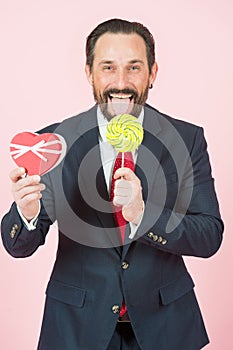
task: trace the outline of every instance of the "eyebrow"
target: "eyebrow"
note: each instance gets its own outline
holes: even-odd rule
[[[143,61],[138,59],[133,59],[135,60],[132,60],[128,63],[132,64],[139,63],[143,65],[144,65],[144,62]]]
[[[130,61],[129,60],[128,64],[133,64],[138,63],[143,65],[145,64],[142,60],[138,59],[134,59]],[[113,64],[114,62],[114,60],[104,60],[100,62],[99,61],[99,65],[109,64]]]
[[[98,63],[100,64],[98,65],[111,64],[115,61],[109,60],[104,60]]]

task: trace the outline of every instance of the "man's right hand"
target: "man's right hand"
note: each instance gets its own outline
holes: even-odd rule
[[[37,214],[39,209],[39,201],[42,196],[41,191],[45,189],[45,185],[40,183],[41,179],[39,175],[25,176],[26,172],[24,168],[19,167],[10,172],[10,176],[12,183],[12,193],[15,201],[24,217],[29,221],[34,218]]]

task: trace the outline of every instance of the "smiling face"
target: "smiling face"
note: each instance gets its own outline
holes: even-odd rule
[[[86,73],[89,81],[93,88],[93,92],[95,100],[99,104],[102,111],[105,116],[110,119],[116,115],[126,113],[134,115],[138,117],[142,107],[147,99],[149,86],[153,83],[156,77],[157,67],[156,62],[152,67],[151,72],[149,72],[145,42],[141,36],[135,33],[130,34],[114,33],[105,33],[96,42],[94,53],[94,59],[92,69],[86,65]]]

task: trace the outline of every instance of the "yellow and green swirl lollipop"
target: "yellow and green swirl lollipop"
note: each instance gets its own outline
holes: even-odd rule
[[[120,114],[111,119],[107,126],[106,135],[107,141],[115,148],[117,152],[130,152],[134,151],[138,148],[141,143],[143,139],[144,131],[142,125],[137,118],[129,114]]]

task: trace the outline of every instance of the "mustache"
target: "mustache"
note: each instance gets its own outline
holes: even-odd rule
[[[114,94],[129,94],[133,97],[130,98],[132,99],[130,100],[135,99],[133,100],[137,99],[138,95],[137,91],[132,89],[126,89],[128,88],[122,89],[117,89],[111,88],[113,89],[108,89],[103,92],[103,95],[106,100],[107,102],[107,100],[109,96],[109,95]]]

